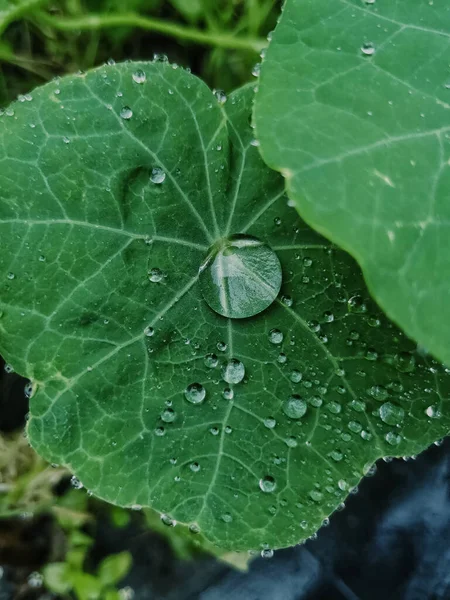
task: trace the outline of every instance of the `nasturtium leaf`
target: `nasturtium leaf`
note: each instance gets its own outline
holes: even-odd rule
[[[288,193],[304,219],[324,235],[350,252],[361,265],[370,291],[386,312],[409,336],[450,366],[450,286],[448,282],[450,267],[450,3],[419,0],[396,2],[389,0],[287,0],[281,20],[274,34],[262,68],[255,112],[257,132],[264,160],[286,176]]]
[[[306,226],[286,200],[283,178],[263,164],[250,125],[253,88],[236,91],[223,106],[203,83],[185,71],[162,63],[127,63],[65,78],[33,91],[31,101],[14,103],[0,119],[0,351],[8,362],[33,382],[28,434],[33,447],[50,462],[66,464],[93,494],[122,506],[152,506],[169,526],[181,521],[221,548],[235,550],[266,550],[294,544],[314,533],[380,456],[414,454],[448,432],[449,375],[438,362],[417,352],[414,345],[384,317],[370,298],[354,260]],[[263,278],[269,291],[278,290],[278,269],[270,267],[272,251],[281,263],[282,283],[279,295],[246,319],[238,310],[233,319],[220,315],[220,293],[240,288],[255,304],[268,293],[254,274]],[[211,307],[214,287],[201,285],[202,265],[217,244],[223,251],[227,272],[221,272],[216,306]],[[258,256],[246,255],[249,240],[270,257],[258,266]],[[243,276],[248,267],[250,285]]]

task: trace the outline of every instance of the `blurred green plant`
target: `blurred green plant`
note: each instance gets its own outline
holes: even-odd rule
[[[47,0],[0,0],[0,105],[8,103],[19,94],[56,76],[80,70],[87,70],[112,58],[119,60],[152,58],[154,53],[166,53],[170,60],[191,68],[213,87],[228,90],[234,89],[250,79],[252,67],[266,44],[266,36],[275,26],[282,0],[129,0],[125,3],[120,0],[57,0],[51,3]]]

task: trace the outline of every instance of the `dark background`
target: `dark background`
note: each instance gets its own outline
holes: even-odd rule
[[[450,440],[440,444],[433,446],[414,460],[395,460],[378,463],[376,472],[361,482],[357,493],[349,497],[346,507],[332,516],[329,525],[318,532],[317,538],[291,549],[279,551],[270,559],[257,558],[252,562],[248,573],[237,572],[209,557],[200,557],[193,561],[181,561],[175,557],[164,539],[133,522],[125,531],[115,529],[99,516],[92,558],[94,562],[109,554],[130,549],[134,558],[132,570],[123,583],[133,588],[135,600],[229,600],[450,600]],[[52,529],[51,518],[45,514],[35,518],[20,520],[20,525],[0,520],[0,556],[4,571],[0,583],[0,600],[53,597],[40,588],[24,584],[29,574],[47,559]],[[0,364],[0,430],[5,433],[22,427],[28,407],[24,392],[25,380],[14,374],[7,374]],[[17,555],[11,549],[19,547]]]

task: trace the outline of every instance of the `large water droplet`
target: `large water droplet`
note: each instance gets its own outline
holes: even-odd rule
[[[244,364],[240,361],[236,359],[230,359],[222,369],[222,374],[223,378],[227,383],[234,384],[240,383],[243,379],[245,375],[245,368]]]
[[[203,402],[205,398],[206,394],[206,390],[201,384],[197,383],[191,383],[186,389],[184,393],[186,400],[193,404],[199,404]]]
[[[244,235],[234,235],[229,238],[221,239],[210,248],[208,255],[200,268],[200,284],[204,300],[216,312],[224,316],[239,319],[253,316],[263,311],[274,302],[281,288],[282,278],[281,264],[277,256],[269,246],[256,238]]]

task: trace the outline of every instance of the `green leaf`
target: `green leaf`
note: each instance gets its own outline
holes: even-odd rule
[[[415,346],[382,315],[368,294],[355,262],[304,224],[286,200],[282,178],[262,163],[249,123],[254,90],[249,87],[237,92],[222,106],[203,83],[186,72],[166,64],[131,63],[101,68],[54,82],[32,92],[32,100],[13,104],[0,119],[0,311],[0,350],[5,359],[34,383],[28,432],[32,445],[50,462],[67,465],[93,494],[122,506],[152,506],[168,527],[179,520],[225,550],[271,549],[294,544],[314,533],[380,456],[414,454],[448,432],[449,375],[436,361],[415,351]],[[283,281],[279,297],[266,309],[250,318],[224,318],[204,300],[198,273],[216,243],[235,234],[257,238],[275,252],[282,266]],[[244,296],[251,292],[241,274],[245,265],[256,275],[259,261],[248,261],[232,248],[227,260],[230,278],[239,277]],[[265,274],[271,290],[271,273]]]
[[[61,562],[59,563],[51,563],[45,566],[42,571],[45,585],[49,590],[58,594],[65,594],[72,588],[70,581],[67,580],[68,567],[66,563]]]
[[[101,597],[102,585],[99,579],[87,573],[80,572],[71,574],[71,580],[78,600],[96,600]]]
[[[99,567],[98,574],[103,586],[113,586],[120,582],[128,573],[132,564],[132,555],[128,552],[122,552],[117,554],[111,555],[102,561]]]
[[[286,176],[288,193],[307,222],[356,257],[362,268],[371,293],[387,313],[410,336],[441,360],[450,365],[450,289],[447,279],[449,266],[450,126],[450,76],[448,56],[450,33],[450,4],[417,0],[399,3],[388,0],[288,0],[263,65],[255,112],[256,124],[264,160]]]

